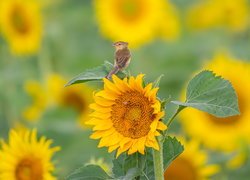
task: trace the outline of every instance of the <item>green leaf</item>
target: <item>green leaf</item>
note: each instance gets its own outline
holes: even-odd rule
[[[235,92],[230,82],[224,79],[219,76],[215,76],[213,72],[205,70],[207,71],[203,71],[194,77],[189,83],[187,88],[186,97],[186,102],[170,101],[173,103],[185,107],[192,107],[209,113],[217,117],[224,117],[231,116],[239,114],[238,100]]]
[[[168,135],[165,139],[164,143],[163,144],[163,155],[164,165],[164,169],[168,169],[167,168],[175,158],[181,154],[184,150],[184,148],[181,144],[175,137],[173,138],[169,136]]]
[[[146,157],[138,153],[135,153],[131,155],[128,155],[124,153],[117,158],[118,159],[114,158],[113,162],[113,166],[112,170],[115,177],[117,178],[121,177],[125,177],[130,169],[134,168],[138,168],[141,170],[140,173],[144,167],[146,162]]]
[[[65,179],[68,180],[103,180],[114,179],[108,175],[100,166],[94,165],[88,165],[83,167],[82,167],[76,170]]]
[[[141,175],[141,169],[136,167],[129,169],[126,174],[126,175],[118,178],[116,179],[123,180],[132,180]]]
[[[90,69],[85,70],[85,71],[78,75],[68,82],[65,86],[69,86],[74,84],[83,83],[90,81],[96,81],[101,80],[108,75],[108,74],[113,67],[112,63],[106,62],[101,66],[100,66]],[[125,73],[123,72],[119,72],[116,74],[120,77],[124,77],[125,75]]]
[[[143,171],[146,177],[142,177],[141,179],[145,179],[149,180],[147,179],[151,180],[155,179],[154,172],[154,163],[153,159],[152,148],[147,148],[146,155],[146,163]]]

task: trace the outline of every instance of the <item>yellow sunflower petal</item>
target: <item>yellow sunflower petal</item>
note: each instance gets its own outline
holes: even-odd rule
[[[113,131],[111,130],[96,131],[92,134],[91,134],[90,138],[93,139],[101,139],[99,138],[107,136],[111,134],[116,130],[114,128]]]
[[[95,96],[94,95],[94,99],[96,103],[97,104],[98,104],[105,107],[107,106],[108,107],[113,105],[114,103],[114,102],[101,97]]]
[[[113,75],[112,78],[118,89],[122,92],[127,92],[125,91],[129,90],[128,84],[124,81],[120,79],[115,75]]]
[[[117,95],[113,93],[111,93],[108,91],[109,92],[102,90],[104,91],[100,91],[95,94],[95,96],[99,96],[109,100],[113,100],[118,97],[117,96]]]
[[[10,46],[12,53],[19,55],[28,55],[33,54],[38,52],[40,45],[42,37],[42,24],[41,9],[41,5],[38,1],[32,0],[27,1],[13,0],[7,1],[1,1],[0,6],[0,25],[1,31],[4,37],[8,42]]]
[[[162,130],[162,131],[167,129],[167,127],[163,122],[159,121],[158,124],[157,128],[158,130]]]
[[[111,92],[116,93],[114,94],[119,95],[122,93],[120,91],[115,84],[114,84],[109,80],[105,78],[103,78],[104,84],[104,89]]]
[[[119,144],[114,144],[116,145],[109,146],[108,151],[110,154],[112,152],[119,147]]]
[[[112,122],[108,122],[108,120],[106,124],[102,123],[104,124],[98,124],[93,127],[93,129],[94,131],[99,130],[105,130],[109,129],[113,127],[113,123]]]
[[[145,147],[146,137],[143,137],[139,139],[138,142],[138,150],[141,154],[145,154]]]

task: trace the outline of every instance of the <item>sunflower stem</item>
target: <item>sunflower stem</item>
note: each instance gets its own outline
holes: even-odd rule
[[[158,140],[159,146],[159,150],[157,150],[153,149],[153,154],[154,168],[155,180],[164,180],[164,176],[163,161],[163,145],[161,139],[162,137],[161,136],[156,140]]]
[[[168,129],[169,128],[174,119],[185,107],[186,106],[179,106],[177,110],[176,111],[168,121],[167,124]]]

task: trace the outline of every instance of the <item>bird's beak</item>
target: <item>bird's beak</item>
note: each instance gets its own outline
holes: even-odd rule
[[[115,47],[116,46],[114,42],[113,44],[111,45]]]

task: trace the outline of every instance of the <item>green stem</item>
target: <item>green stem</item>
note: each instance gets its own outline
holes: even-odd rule
[[[161,138],[160,136],[158,139],[159,147],[160,145],[159,150],[160,151],[153,149],[153,154],[154,166],[155,180],[164,180],[164,176],[163,161],[163,150]]]
[[[168,121],[167,124],[168,129],[169,128],[171,124],[174,119],[185,107],[186,106],[179,106],[175,113],[173,115]]]
[[[184,106],[179,106],[175,113],[173,114],[171,118],[170,117],[167,123],[167,127],[169,128],[165,131],[164,132],[163,134],[164,138],[167,136],[167,131],[168,130],[175,117],[185,108],[187,107]]]

